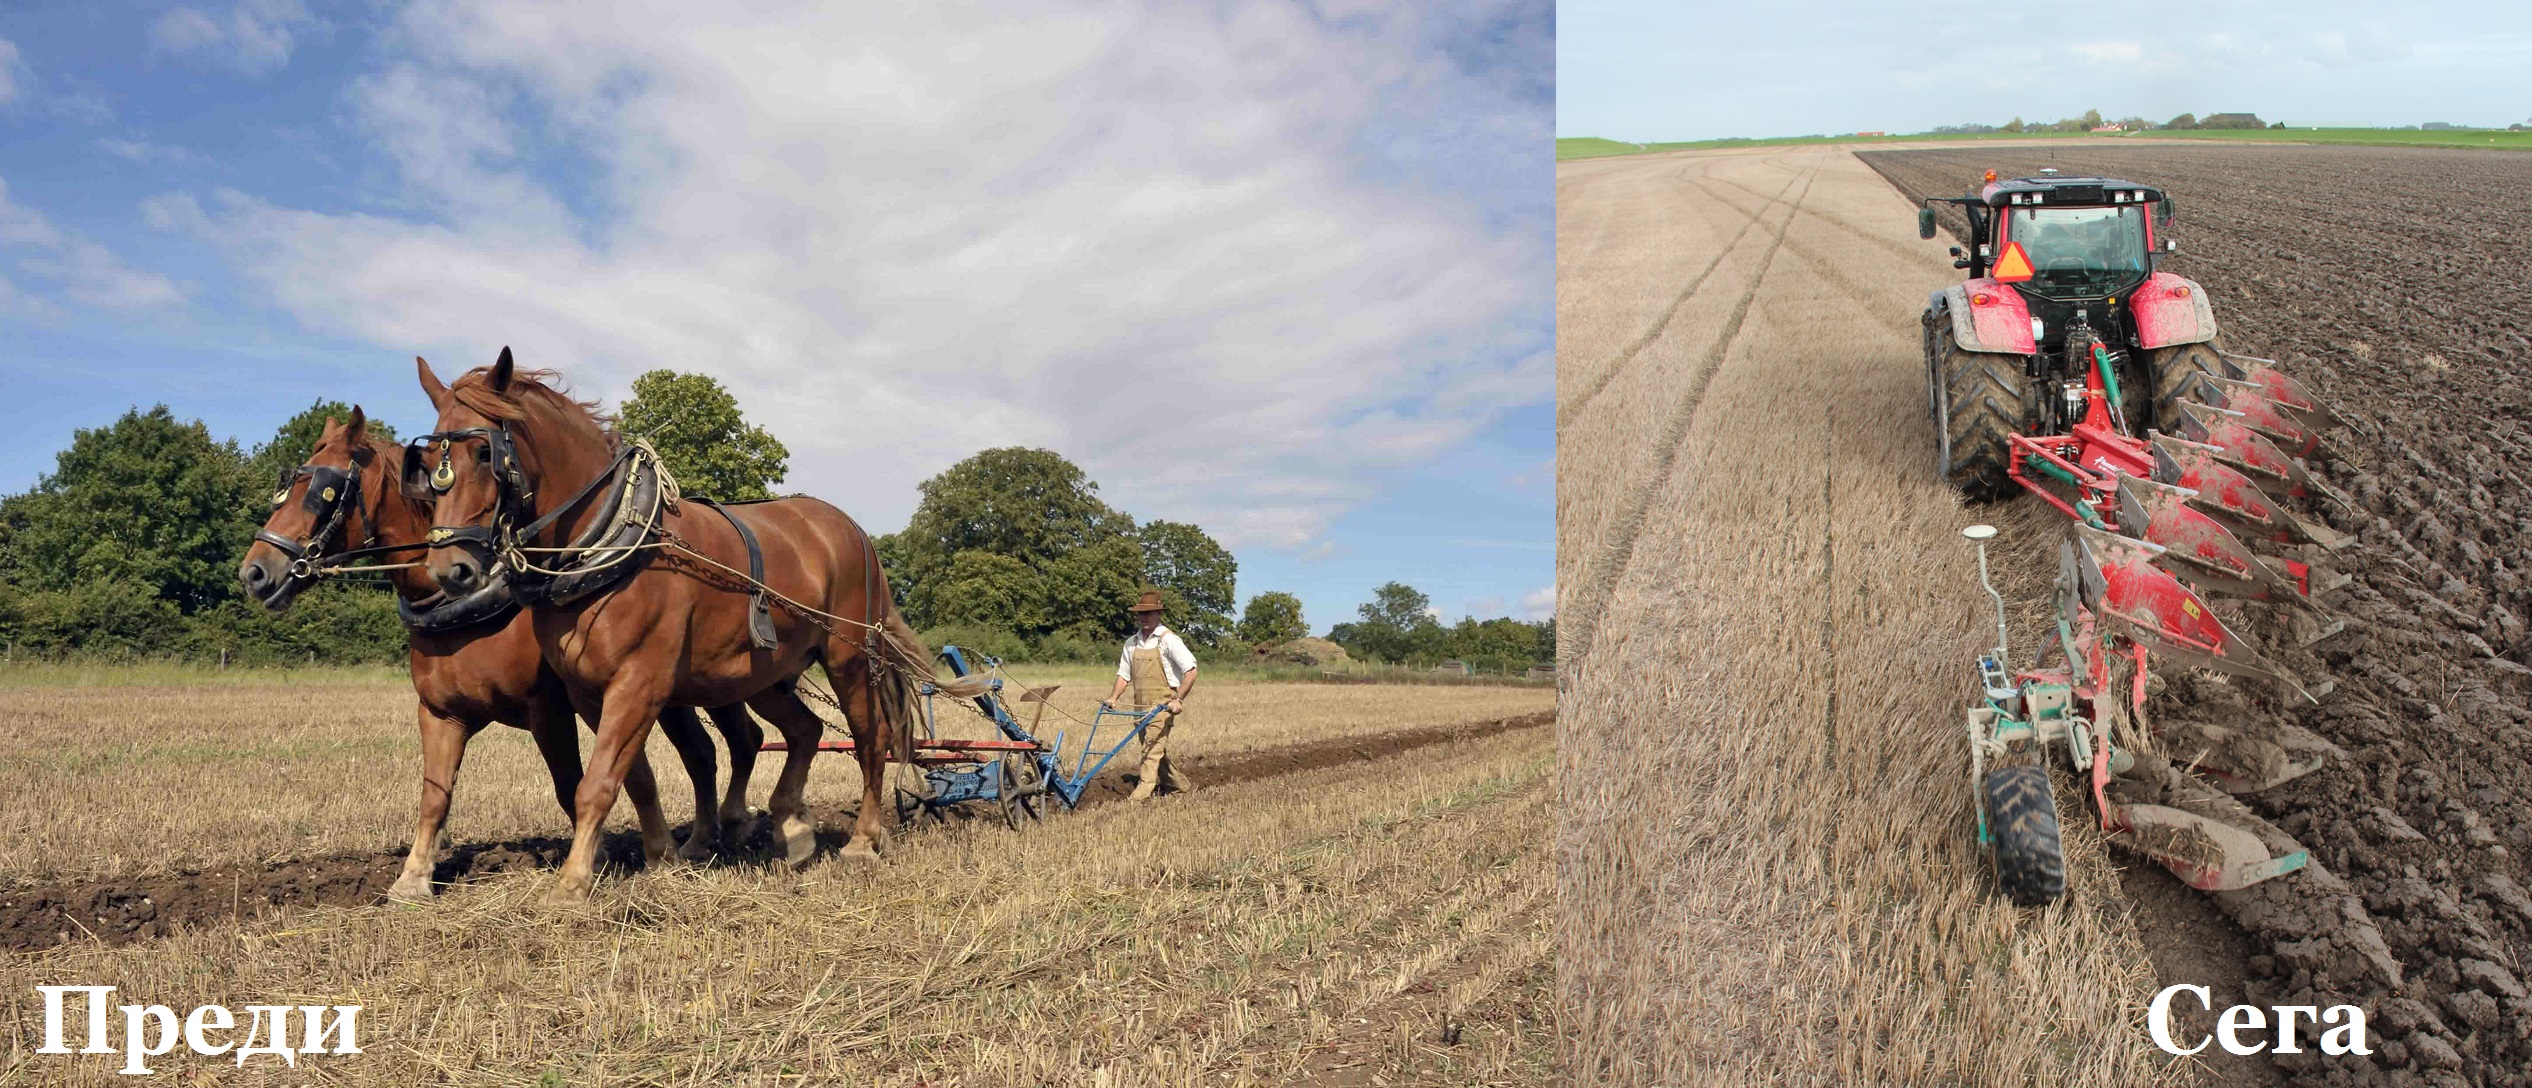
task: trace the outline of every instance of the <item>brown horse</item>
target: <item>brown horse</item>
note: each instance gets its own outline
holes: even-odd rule
[[[661,707],[671,703],[717,704],[740,699],[781,729],[790,747],[770,804],[793,865],[806,864],[814,850],[813,827],[805,817],[804,786],[825,723],[799,701],[791,682],[812,664],[823,665],[850,725],[865,788],[846,857],[876,858],[885,767],[891,739],[910,752],[915,679],[924,676],[955,697],[983,693],[982,681],[930,678],[929,652],[897,613],[866,533],[842,511],[811,498],[785,500],[720,512],[663,499],[631,551],[564,553],[608,527],[600,495],[638,492],[641,468],[592,410],[546,385],[547,374],[518,372],[506,347],[493,367],[479,368],[446,386],[418,359],[418,379],[441,415],[423,463],[437,496],[429,574],[452,595],[471,592],[495,563],[585,572],[621,562],[604,589],[564,604],[525,595],[545,661],[562,679],[576,708],[598,719],[597,740],[578,796],[575,843],[549,902],[578,902],[591,888],[597,829]],[[751,555],[733,519],[741,517],[761,543],[762,581],[783,606],[755,612],[750,592],[733,574],[751,570]],[[752,625],[770,626],[771,649],[761,644]]]
[[[531,623],[522,611],[494,603],[469,619],[463,602],[450,602],[418,567],[386,571],[409,617],[409,660],[424,754],[422,798],[413,847],[390,896],[424,900],[432,894],[430,875],[466,745],[482,728],[496,721],[527,729],[536,740],[567,818],[573,814],[582,773],[573,712],[561,683],[537,656]],[[409,558],[425,543],[430,508],[399,495],[405,451],[371,443],[363,411],[355,406],[348,424],[330,420],[305,465],[281,479],[271,514],[243,561],[239,576],[249,595],[272,611],[286,610],[315,578],[314,569],[329,557],[362,547],[389,548],[388,555]],[[762,732],[742,708],[733,706],[711,712],[733,750],[733,773],[728,799],[714,815],[712,791],[715,775],[712,747],[690,707],[667,707],[661,723],[698,786],[697,820],[682,853],[695,861],[709,856],[725,823],[749,819],[743,797]],[[649,858],[659,860],[673,844],[646,759],[637,759],[628,777]]]

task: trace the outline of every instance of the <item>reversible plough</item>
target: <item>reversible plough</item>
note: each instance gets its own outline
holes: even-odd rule
[[[2108,839],[2153,858],[2199,890],[2233,890],[2299,870],[2309,862],[2301,846],[2234,799],[2305,775],[2338,754],[2324,739],[2286,723],[2152,723],[2145,714],[2155,660],[2268,683],[2285,699],[2318,700],[2330,685],[2305,686],[2269,661],[2209,607],[2208,596],[2275,604],[2288,638],[2307,646],[2345,627],[2316,598],[2350,581],[2322,564],[2353,540],[2309,513],[2342,498],[2304,467],[2340,420],[2272,362],[2217,349],[2212,314],[2196,284],[2153,268],[2175,246],[2154,236],[2170,220],[2169,199],[2150,187],[2112,179],[2040,177],[1997,182],[1991,171],[1984,192],[1952,201],[1968,211],[1977,254],[1955,262],[1973,277],[1932,297],[1925,319],[1930,401],[1938,431],[1937,469],[1976,501],[2030,492],[2072,519],[2054,593],[2054,623],[2030,667],[2014,669],[2007,642],[2005,601],[1988,579],[1985,544],[1995,530],[1973,525],[1982,584],[1997,604],[1997,645],[1976,663],[1981,696],[1966,717],[1978,841],[1992,852],[2000,889],[2016,903],[2047,903],[2063,894],[2066,875],[2047,763],[2058,759],[2085,787]],[[1921,210],[1921,235],[1932,236],[1933,209]]]

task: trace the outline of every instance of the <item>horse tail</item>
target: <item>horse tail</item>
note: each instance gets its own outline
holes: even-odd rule
[[[895,760],[913,767],[915,758],[915,709],[921,684],[930,684],[941,694],[959,698],[971,698],[987,694],[992,689],[984,676],[951,677],[939,674],[932,668],[932,651],[917,632],[908,625],[892,602],[883,597],[883,611],[874,642],[884,665],[875,671],[886,674],[879,688],[890,721],[895,724],[892,739]]]
[[[882,621],[881,644],[898,668],[897,675],[907,681],[910,691],[915,680],[932,684],[941,694],[958,698],[972,698],[988,694],[991,690],[988,679],[981,675],[954,677],[941,675],[932,668],[933,652],[919,634],[911,628],[891,602],[886,608]]]

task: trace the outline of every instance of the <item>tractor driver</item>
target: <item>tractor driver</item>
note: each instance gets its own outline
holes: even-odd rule
[[[1129,799],[1140,801],[1150,798],[1158,786],[1174,793],[1193,789],[1194,782],[1169,764],[1165,744],[1195,684],[1197,662],[1178,634],[1162,625],[1163,603],[1158,590],[1145,590],[1130,611],[1140,631],[1125,641],[1118,665],[1116,683],[1101,707],[1112,710],[1117,699],[1131,690],[1134,711],[1139,714],[1161,705],[1166,710],[1147,727],[1143,736],[1143,758],[1138,781]]]

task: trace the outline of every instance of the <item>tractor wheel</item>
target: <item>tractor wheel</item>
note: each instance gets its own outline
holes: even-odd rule
[[[1947,324],[1938,319],[1929,326],[1926,341],[1930,403],[1934,414],[1937,472],[1973,503],[2008,497],[2016,487],[2009,475],[2011,452],[2006,436],[2025,432],[2032,418],[2022,357],[2015,355],[1964,351],[1958,347]]]
[[[1984,785],[1993,841],[1993,856],[1998,887],[2009,900],[2023,906],[2043,905],[2061,898],[2065,889],[2065,871],[2060,828],[2047,769],[2038,765],[2016,765],[1989,770]]]
[[[2223,370],[2218,345],[2211,341],[2154,349],[2146,354],[2146,368],[2153,392],[2153,411],[2151,421],[2131,421],[2140,436],[2148,426],[2167,433],[2176,433],[2179,412],[2172,405],[2177,400],[2191,398],[2199,375],[2205,374],[2222,376]]]

